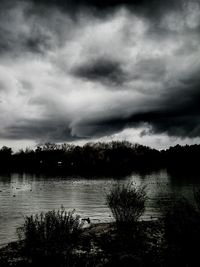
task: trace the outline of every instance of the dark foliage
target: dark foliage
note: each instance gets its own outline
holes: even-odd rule
[[[55,210],[26,217],[25,221],[23,226],[17,229],[18,235],[21,241],[23,239],[23,245],[22,249],[25,255],[29,256],[34,263],[38,262],[47,261],[51,262],[55,260],[59,262],[66,261],[66,258],[69,257],[70,253],[74,247],[77,243],[81,233],[83,224],[80,219],[80,216],[76,215],[74,211],[67,212],[62,206],[61,209],[56,211]]]
[[[116,221],[117,225],[125,226],[125,227],[129,225],[130,228],[130,226],[135,224],[144,212],[145,210],[145,202],[147,198],[146,194],[145,189],[144,187],[137,187],[132,184],[133,183],[130,183],[126,184],[121,184],[123,185],[118,184],[112,187],[107,195],[107,203]]]
[[[144,146],[132,144],[124,141],[125,142],[95,143],[88,143],[81,147],[68,144],[59,145],[47,143],[47,144],[38,146],[35,150],[26,149],[13,154],[12,152],[8,157],[7,154],[7,150],[1,148],[0,153],[1,171],[29,172],[44,173],[52,173],[77,174],[88,175],[92,174],[99,175],[110,175],[114,174],[123,175],[131,173],[133,170],[146,169],[152,169],[156,168],[159,152]]]
[[[188,200],[183,198],[174,200],[173,204],[169,207],[165,214],[164,219],[165,232],[166,248],[166,252],[164,260],[165,264],[164,266],[195,266],[199,260],[199,254],[200,232],[200,212],[198,208],[199,204],[195,205],[191,204]],[[199,193],[196,193],[196,198],[198,194],[198,202],[199,200]]]
[[[83,146],[77,146],[69,144],[58,145],[49,143],[37,146],[35,150],[26,149],[13,153],[11,148],[3,147],[0,150],[0,172],[23,172],[49,174],[47,173],[69,175],[73,174],[82,175],[108,175],[106,176],[115,175],[120,176],[127,175],[134,171],[145,172],[154,171],[165,168],[172,174],[176,172],[185,174],[198,171],[198,160],[200,157],[200,145],[183,146],[177,145],[166,150],[158,151],[145,146],[130,143],[125,141],[122,142],[116,141],[108,143],[88,143]]]
[[[111,211],[116,222],[116,231],[115,238],[110,240],[106,237],[100,241],[105,251],[110,251],[111,256],[110,261],[110,266],[142,266],[144,263],[146,255],[144,251],[148,252],[147,235],[146,228],[142,222],[139,222],[139,219],[145,210],[145,203],[147,198],[145,190],[145,187],[141,186],[139,187],[131,183],[126,184],[118,184],[112,187],[107,194],[107,204],[111,210]]]
[[[192,174],[199,173],[198,160],[200,157],[200,145],[187,145],[183,146],[177,145],[173,147],[171,147],[166,150],[161,151],[160,154],[161,161],[161,165],[165,167],[171,175],[175,174],[177,177],[180,176],[180,178],[184,176],[187,177],[191,177]]]
[[[200,188],[198,188],[194,190],[194,198],[196,206],[200,214]]]
[[[8,246],[0,250],[0,266],[5,267],[16,266],[21,267],[26,266],[35,267],[42,266],[75,267],[114,266],[112,267],[121,266],[151,266],[160,267],[159,252],[157,249],[157,237],[159,236],[160,222],[140,222],[138,225],[138,235],[133,237],[130,235],[122,239],[114,223],[112,224],[104,224],[94,225],[89,228],[84,229],[73,249],[70,253],[65,250],[58,253],[34,255],[33,253],[27,256],[20,248],[23,246],[23,242],[18,242],[12,243]]]

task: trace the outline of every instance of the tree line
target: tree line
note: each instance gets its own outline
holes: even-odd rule
[[[82,146],[70,144],[61,144],[61,145],[50,143],[39,145],[34,149],[27,148],[24,150],[22,149],[14,153],[12,148],[4,146],[0,149],[0,172],[20,172],[43,173],[49,173],[54,174],[62,173],[66,175],[76,174],[79,175],[111,175],[115,174],[120,175],[125,175],[135,171],[155,171],[166,167],[170,171],[182,171],[189,170],[198,171],[198,163],[200,156],[200,145],[187,145],[183,146],[177,145],[161,151],[145,146],[139,144],[135,144],[125,141],[113,141],[108,143],[102,142],[92,143],[88,143]]]

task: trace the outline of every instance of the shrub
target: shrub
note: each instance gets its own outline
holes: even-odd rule
[[[67,212],[62,206],[61,209],[57,210],[49,211],[46,213],[42,213],[25,217],[24,225],[17,230],[19,238],[24,240],[25,248],[29,252],[38,252],[48,254],[56,253],[57,251],[60,252],[64,249],[70,250],[77,241],[82,229],[83,224],[80,219],[81,216],[75,215],[75,210]]]
[[[107,203],[116,221],[117,225],[133,224],[134,223],[139,219],[144,212],[145,208],[145,203],[147,198],[144,185],[140,187],[134,186],[133,187],[133,183],[123,184],[123,185],[118,184],[112,187],[108,193],[106,197],[107,201]]]

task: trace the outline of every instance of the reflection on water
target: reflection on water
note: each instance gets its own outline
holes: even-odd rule
[[[94,178],[92,179],[72,177],[63,178],[59,177],[55,178],[49,177],[38,177],[25,174],[21,175],[17,174],[13,174],[10,176],[0,176],[0,244],[3,244],[12,241],[16,239],[16,227],[20,226],[23,222],[24,216],[37,213],[41,211],[46,211],[60,208],[62,204],[67,209],[76,209],[76,212],[83,217],[90,217],[92,222],[104,222],[112,220],[111,214],[105,203],[105,198],[106,192],[113,183],[117,180],[113,178]],[[180,194],[190,197],[193,190],[194,184],[186,181],[181,183],[174,182],[174,177],[169,176],[165,170],[157,173],[152,173],[148,175],[144,175],[134,174],[118,181],[121,183],[132,181],[139,185],[139,184],[144,183],[147,187],[148,201],[146,211],[144,217],[146,219],[159,216],[160,211],[159,209],[158,200],[168,200],[171,194]]]

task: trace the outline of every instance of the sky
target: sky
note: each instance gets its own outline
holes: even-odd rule
[[[200,0],[170,0],[166,1],[158,0],[80,0],[76,1],[68,0],[29,0],[25,1],[17,0],[2,0],[0,10],[0,146],[7,145],[16,149],[46,142],[70,142],[81,144],[90,141],[98,141],[125,140],[161,149],[177,144],[189,144],[200,143]]]

